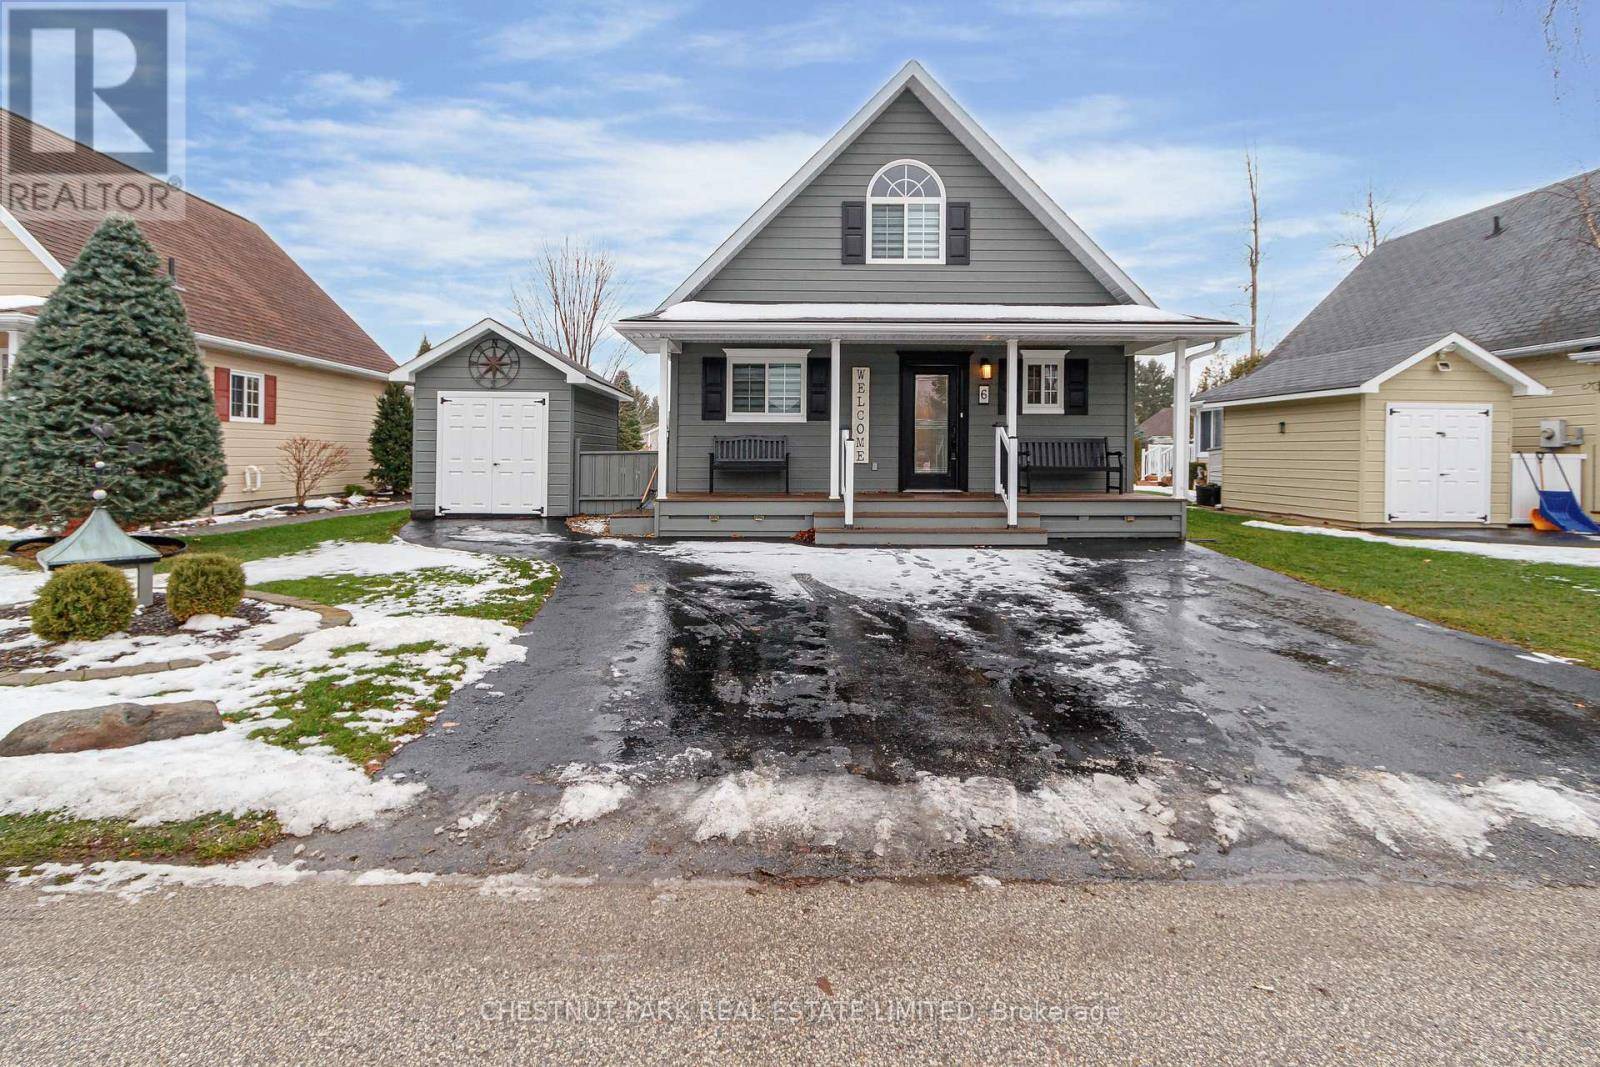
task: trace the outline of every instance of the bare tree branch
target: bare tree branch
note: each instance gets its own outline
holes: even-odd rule
[[[293,482],[296,505],[303,509],[309,496],[325,479],[348,464],[350,459],[349,450],[344,446],[303,436],[297,436],[282,443],[278,448],[282,454],[279,464],[281,471]]]
[[[1357,210],[1342,212],[1343,216],[1359,226],[1357,233],[1344,241],[1336,243],[1335,247],[1351,253],[1359,260],[1365,260],[1391,233],[1383,224],[1388,202],[1377,197],[1369,181],[1363,206]]]
[[[1570,54],[1580,63],[1586,61],[1582,32],[1583,0],[1540,0],[1539,18],[1547,52],[1549,56],[1555,95],[1560,98],[1563,88],[1562,78],[1565,58]]]
[[[1247,247],[1247,260],[1249,272],[1249,280],[1246,288],[1249,301],[1249,346],[1248,357],[1252,362],[1259,359],[1258,333],[1259,319],[1259,269],[1261,261],[1260,188],[1259,160],[1252,151],[1246,150],[1245,162],[1251,210],[1250,241]]]
[[[608,251],[565,239],[558,245],[545,244],[535,257],[527,276],[512,285],[512,306],[528,335],[609,379],[632,362],[632,348],[610,331],[610,323],[621,317],[622,295],[615,259]]]

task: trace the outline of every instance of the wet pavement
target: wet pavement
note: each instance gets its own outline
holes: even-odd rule
[[[784,543],[657,544],[574,537],[557,523],[457,521],[408,526],[403,536],[426,544],[553,560],[563,572],[556,592],[524,635],[528,658],[455,695],[431,732],[399,751],[383,772],[430,785],[420,804],[395,820],[307,841],[313,863],[484,873],[513,872],[633,879],[718,875],[934,878],[1386,878],[1596,883],[1600,871],[1600,674],[1436,627],[1394,611],[1327,593],[1192,546],[1140,542],[1063,544],[1046,551],[820,549]]]

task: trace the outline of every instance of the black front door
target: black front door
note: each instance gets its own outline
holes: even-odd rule
[[[899,429],[900,485],[902,490],[966,490],[966,484],[968,355],[929,355],[902,355],[900,375],[900,406]]]

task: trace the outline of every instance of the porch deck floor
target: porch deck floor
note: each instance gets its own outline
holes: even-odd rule
[[[999,501],[993,492],[974,491],[934,491],[912,492],[874,491],[855,493],[857,505],[868,502],[907,501]],[[693,493],[671,492],[667,500],[689,502],[743,501],[830,501],[829,494],[819,492],[771,493]],[[1029,500],[1045,502],[1078,501],[1111,502],[1116,501],[1156,502],[1165,498],[1151,493],[1109,493],[1089,491],[1023,493],[1018,502],[1025,506]]]

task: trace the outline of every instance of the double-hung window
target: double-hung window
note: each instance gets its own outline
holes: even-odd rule
[[[1198,416],[1199,433],[1198,452],[1209,452],[1221,449],[1223,441],[1223,411],[1219,409],[1201,411]]]
[[[229,393],[229,421],[263,422],[263,375],[255,373],[231,371]]]
[[[788,350],[728,350],[729,364],[728,421],[803,421],[805,417],[805,373],[807,349]]]
[[[911,160],[900,160],[885,166],[874,177],[869,186],[867,263],[944,263],[944,228],[945,192],[939,179],[928,167]]]
[[[1025,414],[1061,414],[1065,412],[1065,351],[1058,352],[1024,353],[1022,359],[1023,376],[1021,412]]]

